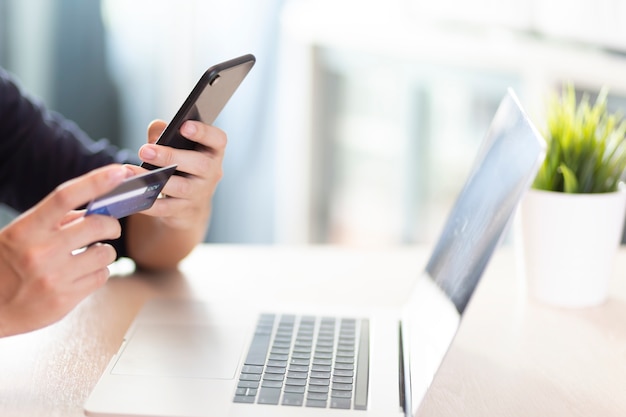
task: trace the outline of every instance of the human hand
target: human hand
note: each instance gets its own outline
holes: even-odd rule
[[[0,336],[4,336],[21,333],[41,328],[61,319],[86,296],[104,284],[109,274],[107,266],[116,259],[115,250],[109,244],[92,243],[118,238],[121,232],[120,224],[115,218],[97,215],[84,217],[82,212],[74,209],[111,190],[129,176],[130,172],[125,166],[111,165],[91,172],[61,185],[34,207],[24,213],[0,231]]]
[[[155,144],[159,136],[166,126],[164,121],[153,121],[148,128],[148,144],[142,146],[139,151],[140,158],[145,162],[158,166],[177,164],[177,170],[186,173],[186,176],[174,175],[170,179],[162,191],[168,198],[158,199],[150,209],[141,213],[159,217],[168,227],[182,230],[201,227],[207,224],[211,209],[211,200],[222,175],[222,165],[227,139],[225,133],[218,128],[195,121],[186,121],[182,126],[180,131],[183,136],[199,144],[195,150],[183,150]],[[145,171],[139,167],[133,167],[136,175]]]

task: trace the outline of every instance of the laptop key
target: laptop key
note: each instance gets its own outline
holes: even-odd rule
[[[308,382],[304,379],[287,378],[285,382],[287,385],[300,386],[306,386],[306,382]]]
[[[281,367],[286,368],[287,366],[287,360],[280,361],[278,360],[271,360],[271,359],[267,361],[267,366],[270,367]]]
[[[351,398],[352,396],[352,392],[350,391],[346,391],[334,390],[334,388],[331,392],[331,397],[340,398]]]
[[[255,381],[239,381],[237,387],[240,388],[258,388],[259,384],[259,382]]]
[[[312,349],[311,345],[309,345],[295,344],[293,350],[294,353],[307,354],[310,356]]]
[[[234,402],[237,403],[254,403],[255,397],[253,396],[236,395],[234,398]]]
[[[317,359],[332,359],[332,353],[330,352],[324,352],[316,351],[314,354],[314,358]]]
[[[304,386],[298,386],[290,385],[286,384],[284,388],[284,392],[287,392],[304,394],[306,387]]]
[[[308,391],[310,392],[323,393],[327,393],[329,392],[329,388],[328,386],[320,385],[311,385],[308,387]]]
[[[274,320],[274,315],[262,315],[258,323],[244,364],[247,365],[263,366],[268,352],[271,336],[271,332]]]
[[[262,366],[248,365],[244,365],[242,368],[242,373],[251,374],[262,374],[264,367]]]
[[[306,407],[326,408],[327,401],[323,400],[315,400],[307,399],[306,403]]]
[[[353,378],[351,377],[347,377],[335,376],[332,378],[332,382],[334,383],[351,384],[353,383]]]
[[[329,365],[323,365],[313,364],[311,369],[312,371],[325,372],[330,372],[331,370],[331,366]]]
[[[263,375],[263,380],[266,381],[283,381],[284,379],[284,374],[269,374],[269,373]]]
[[[354,372],[353,370],[335,369],[334,374],[335,376],[348,377],[352,377],[354,376]]]
[[[270,339],[270,334],[256,334],[254,337],[244,364],[249,365],[263,366],[266,358],[269,347]]]
[[[333,347],[331,346],[321,346],[317,345],[315,351],[317,353],[332,353],[333,351]]]
[[[304,402],[304,394],[298,393],[285,392],[283,396],[282,405],[293,406],[302,406]]]
[[[279,367],[267,366],[265,369],[265,374],[285,374],[286,370],[287,369],[283,367]]]
[[[328,398],[328,393],[321,393],[313,392],[309,391],[307,395],[307,399],[310,400],[321,400],[326,401]]]
[[[313,371],[310,373],[310,377],[313,378],[330,379],[331,377],[331,373],[329,372],[325,372]]]
[[[279,388],[262,387],[259,392],[258,403],[261,404],[274,404],[274,405],[278,404],[281,392],[281,389]]]
[[[317,378],[310,378],[309,380],[309,384],[312,385],[317,385],[328,386],[330,382],[329,379]]]
[[[260,381],[261,377],[261,375],[259,374],[250,374],[242,373],[240,376],[240,381]]]
[[[272,352],[269,356],[270,361],[271,360],[282,361],[287,361],[289,356],[287,355],[289,354],[272,354]]]
[[[261,385],[262,388],[282,388],[283,384],[283,382],[281,381],[271,380],[267,380],[267,379],[263,381]]]
[[[351,407],[351,399],[347,398],[342,398],[332,397],[330,401],[330,408],[341,409],[350,409]]]

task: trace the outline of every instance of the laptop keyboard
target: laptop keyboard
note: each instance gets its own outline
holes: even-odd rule
[[[369,370],[369,320],[361,319],[264,314],[259,318],[252,341],[239,377],[234,402],[327,408],[366,410],[367,405]]]

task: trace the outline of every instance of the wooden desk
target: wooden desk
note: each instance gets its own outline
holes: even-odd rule
[[[132,265],[121,263],[112,268],[117,274],[99,291],[88,298],[59,323],[33,333],[0,339],[0,416],[83,416],[82,405],[109,360],[118,349],[123,336],[135,314],[147,299],[158,296],[199,298],[214,302],[246,303],[251,300],[270,299],[279,291],[292,294],[302,292],[303,282],[318,282],[306,292],[313,295],[334,287],[329,303],[393,306],[409,286],[412,278],[422,269],[427,255],[425,248],[407,247],[383,250],[318,247],[284,247],[208,245],[200,247],[181,264],[180,272],[152,276],[132,273]],[[418,414],[425,416],[511,416],[548,415],[553,416],[626,415],[626,296],[626,249],[617,261],[611,300],[601,307],[570,311],[547,307],[528,301],[515,274],[513,251],[506,247],[497,252],[468,310],[456,339]],[[349,290],[355,282],[363,284],[359,300],[349,296]],[[261,284],[267,280],[283,283],[281,291]],[[243,284],[249,289],[245,296],[238,295]]]

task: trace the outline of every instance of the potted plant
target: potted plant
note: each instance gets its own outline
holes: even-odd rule
[[[622,185],[626,164],[626,121],[618,113],[610,113],[607,108],[607,88],[602,89],[594,103],[584,94],[579,102],[572,84],[564,86],[560,95],[554,95],[548,105],[545,137],[547,144],[546,156],[530,191],[522,203],[520,212],[525,274],[528,280],[530,293],[537,299],[555,305],[570,307],[597,305],[606,300],[614,256],[621,239],[626,207],[626,193]]]

